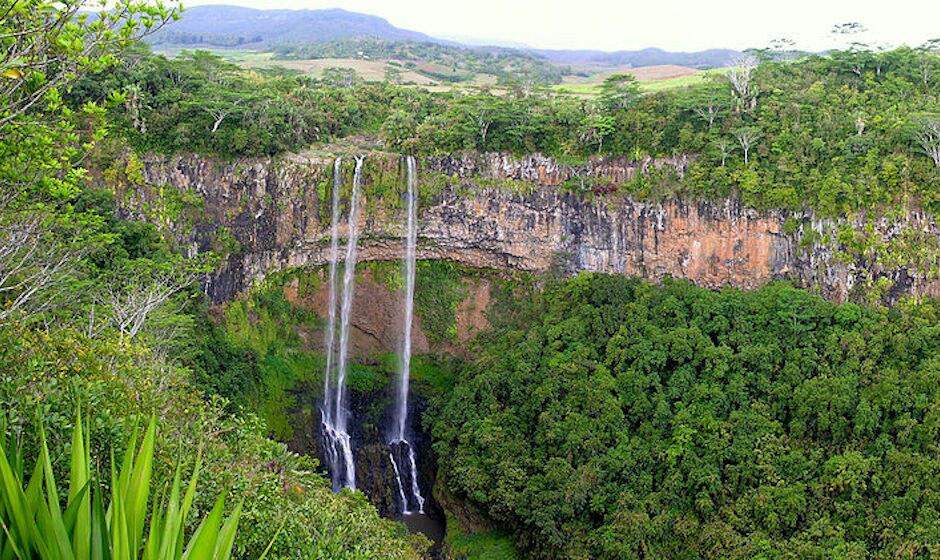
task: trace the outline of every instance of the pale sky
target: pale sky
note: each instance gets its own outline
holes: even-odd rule
[[[184,0],[186,6],[210,3],[239,5],[258,8],[315,9],[335,7],[381,16],[397,26],[439,37],[460,36],[521,43],[540,48],[620,50],[658,47],[670,50],[697,50],[722,47],[741,49],[766,46],[771,39],[784,37],[796,40],[798,47],[809,50],[823,50],[837,46],[829,34],[833,24],[858,21],[870,29],[866,41],[873,43],[918,45],[929,39],[940,38],[940,0],[644,0],[392,0]]]

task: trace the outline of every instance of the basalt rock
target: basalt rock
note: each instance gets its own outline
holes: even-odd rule
[[[373,391],[350,391],[351,424],[349,428],[352,439],[358,489],[365,493],[383,516],[392,516],[400,512],[400,501],[398,497],[396,477],[389,453],[391,449],[387,443],[386,430],[390,423],[391,397],[386,387]],[[289,412],[292,435],[288,445],[292,451],[315,457],[320,461],[321,470],[326,475],[324,450],[326,445],[321,430],[318,396],[320,388],[302,384],[291,391],[296,403]],[[414,447],[420,473],[419,484],[426,498],[425,511],[437,518],[442,517],[442,513],[431,492],[435,485],[436,462],[432,452],[429,431],[422,421],[428,405],[424,397],[415,394],[409,403],[409,415],[416,419],[407,436],[408,440]]]
[[[940,229],[931,215],[912,209],[895,216],[861,215],[841,220],[822,220],[810,212],[759,212],[742,206],[737,200],[697,201],[674,199],[653,202],[634,200],[609,189],[653,168],[684,174],[689,158],[634,161],[621,158],[596,159],[583,166],[568,166],[538,155],[519,158],[498,154],[427,158],[420,163],[422,204],[419,210],[418,259],[448,259],[473,267],[543,272],[553,269],[569,273],[588,271],[630,274],[656,280],[668,275],[688,279],[704,287],[756,288],[774,279],[788,279],[835,301],[847,301],[857,286],[889,285],[883,298],[891,302],[905,294],[940,296],[940,285],[934,276]],[[145,157],[143,174],[147,187],[132,189],[118,197],[124,215],[143,217],[161,188],[196,193],[205,201],[198,217],[185,224],[164,224],[190,252],[218,249],[220,232],[224,231],[238,242],[204,288],[216,303],[230,299],[273,272],[294,267],[314,267],[327,263],[329,231],[327,206],[332,157],[295,155],[230,163],[195,156]],[[388,191],[388,177],[398,174],[398,158],[387,154],[367,157],[359,255],[361,260],[400,260],[404,235],[398,190]],[[885,256],[925,252],[902,249],[913,242],[929,249],[920,260]],[[845,230],[865,235],[866,245],[859,249],[846,238]],[[586,193],[577,186],[592,185]]]
[[[367,271],[360,275],[354,287],[354,302],[368,302],[368,305],[353,305],[350,318],[350,356],[359,360],[372,358],[378,354],[397,351],[400,340],[400,326],[403,320],[401,294],[378,282]],[[316,290],[308,294],[300,294],[297,278],[283,286],[285,298],[294,306],[314,312],[322,320],[328,316],[329,302],[328,285],[325,280],[320,282]],[[420,316],[414,315],[412,322],[412,343],[415,354],[428,353],[432,349],[420,323]],[[324,351],[324,332],[320,329],[311,329],[310,333],[304,332],[297,333],[304,339],[305,348],[320,353]],[[480,312],[468,302],[462,302],[466,310],[458,310],[457,317],[466,322],[480,321]],[[473,335],[483,329],[477,323],[468,327]],[[464,338],[458,337],[457,342],[465,342],[470,335]]]

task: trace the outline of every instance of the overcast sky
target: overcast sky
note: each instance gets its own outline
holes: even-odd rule
[[[187,0],[185,6],[209,3],[234,4],[258,8],[316,9],[334,7],[381,16],[397,26],[441,37],[471,37],[508,42],[524,43],[534,47],[546,48],[618,50],[643,48],[652,46],[673,50],[697,50],[716,47],[742,48],[766,46],[771,39],[784,37],[796,40],[800,48],[820,50],[836,46],[829,33],[833,24],[858,20],[869,29],[869,41],[895,45],[903,43],[914,46],[940,36],[940,0],[644,0],[386,0]]]

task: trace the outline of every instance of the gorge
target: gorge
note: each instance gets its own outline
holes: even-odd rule
[[[340,201],[344,180],[341,156],[334,160],[331,192],[330,247],[328,274],[327,321],[324,333],[325,370],[321,410],[322,450],[335,492],[344,487],[356,490],[356,469],[352,439],[348,428],[350,412],[347,396],[351,318],[355,301],[355,286],[360,186],[364,157],[356,156],[347,219],[345,260],[343,264],[342,291],[338,291],[339,223],[341,218]],[[415,449],[409,441],[410,433],[408,396],[411,362],[417,228],[417,191],[419,182],[415,158],[408,156],[404,158],[406,192],[405,217],[406,231],[401,258],[404,281],[402,321],[398,356],[398,378],[391,421],[387,429],[388,458],[392,467],[399,498],[397,506],[399,513],[407,516],[413,513],[424,515],[425,498],[421,494]],[[340,310],[338,348],[336,334],[337,306]]]
[[[888,49],[865,47],[858,22],[832,28],[843,49],[801,53],[784,40],[743,54],[730,67],[707,70],[559,66],[539,53],[357,38],[338,44],[248,51],[257,29],[186,34],[186,46],[210,39],[236,48],[155,53],[138,39],[180,18],[177,2],[121,2],[86,15],[84,2],[16,2],[0,16],[0,102],[0,527],[0,557],[176,560],[327,560],[922,559],[940,550],[940,41]],[[292,21],[297,12],[257,12],[253,21]]]
[[[812,212],[756,211],[735,200],[693,201],[671,196],[660,200],[639,200],[607,189],[653,172],[684,174],[689,159],[641,160],[597,158],[582,166],[569,166],[536,154],[520,158],[499,154],[468,154],[449,157],[405,158],[375,151],[356,163],[358,180],[343,182],[340,160],[349,153],[297,154],[271,159],[250,159],[226,163],[198,156],[152,156],[142,159],[143,184],[124,183],[116,189],[123,214],[160,223],[155,187],[196,195],[204,202],[182,210],[180,220],[162,222],[166,232],[194,252],[219,249],[220,232],[234,239],[222,265],[203,287],[211,300],[222,304],[266,284],[264,279],[295,271],[329,280],[305,295],[295,279],[282,287],[290,304],[310,310],[327,322],[327,346],[337,298],[348,295],[363,303],[343,318],[343,305],[339,305],[340,334],[348,328],[348,360],[381,365],[383,353],[396,353],[396,365],[388,371],[394,387],[389,390],[359,390],[349,403],[356,419],[345,435],[361,443],[357,450],[320,443],[296,430],[291,449],[323,457],[332,474],[346,465],[360,474],[357,485],[385,515],[422,512],[429,496],[421,490],[436,487],[426,424],[409,437],[407,418],[420,416],[407,396],[412,341],[420,353],[467,354],[467,340],[488,328],[494,283],[484,274],[472,273],[453,304],[455,337],[432,341],[428,317],[410,317],[415,261],[452,263],[466,269],[561,278],[585,270],[653,279],[684,278],[706,288],[732,287],[754,289],[783,278],[838,302],[864,299],[872,294],[889,303],[905,295],[932,296],[940,289],[931,269],[939,227],[928,213],[908,208],[902,217],[864,214],[841,220],[816,218]],[[359,213],[349,213],[346,236],[359,234],[353,255],[361,270],[346,262],[341,291],[337,277],[339,207],[355,202]],[[928,249],[922,260],[898,261],[891,256],[917,245]],[[401,262],[401,272],[382,273],[401,280],[383,280],[370,265]],[[310,418],[290,411],[291,426],[302,426]],[[316,392],[297,389],[300,401],[316,398]],[[871,246],[859,249],[854,236],[865,236]],[[441,518],[436,502],[432,518]]]

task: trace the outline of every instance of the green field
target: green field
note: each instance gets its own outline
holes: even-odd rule
[[[258,69],[279,67],[297,71],[317,78],[321,77],[325,69],[333,67],[352,68],[360,78],[369,81],[385,81],[385,70],[388,65],[387,61],[350,58],[334,58],[291,60],[274,60],[273,53],[242,49],[211,48],[206,50],[230,62],[249,69]],[[712,69],[678,77],[656,78],[655,67],[599,71],[587,78],[575,78],[570,82],[550,86],[550,90],[556,93],[582,97],[592,97],[598,94],[604,79],[613,72],[636,73],[642,92],[657,92],[694,85],[703,82],[712,76],[725,73],[726,69]],[[447,91],[480,87],[496,87],[496,77],[488,74],[479,74],[472,81],[461,83],[448,83],[439,81],[408,68],[401,68],[401,78],[405,85],[414,85],[428,88],[434,91]],[[178,56],[184,49],[164,49],[157,52],[170,57]],[[651,76],[648,70],[655,70]]]
[[[509,536],[498,532],[472,533],[462,531],[456,518],[448,514],[445,542],[450,548],[450,557],[462,560],[518,560],[520,557]]]
[[[640,86],[642,91],[647,92],[654,92],[690,86],[704,82],[714,75],[716,71],[710,70],[704,72],[700,72],[696,74],[663,80],[641,82]]]
[[[153,52],[172,58],[179,56],[183,52],[189,52],[197,50],[209,52],[224,59],[225,60],[237,64],[242,64],[252,62],[258,62],[271,59],[274,53],[246,49],[224,48],[200,48],[187,49],[175,47],[165,48],[155,47]]]
[[[723,75],[726,71],[725,69],[712,69],[685,76],[655,80],[644,80],[639,82],[641,91],[650,93],[691,86],[704,82],[715,76]],[[591,97],[599,94],[603,79],[606,74],[597,74],[589,81],[554,85],[551,89],[557,93],[586,97]]]

